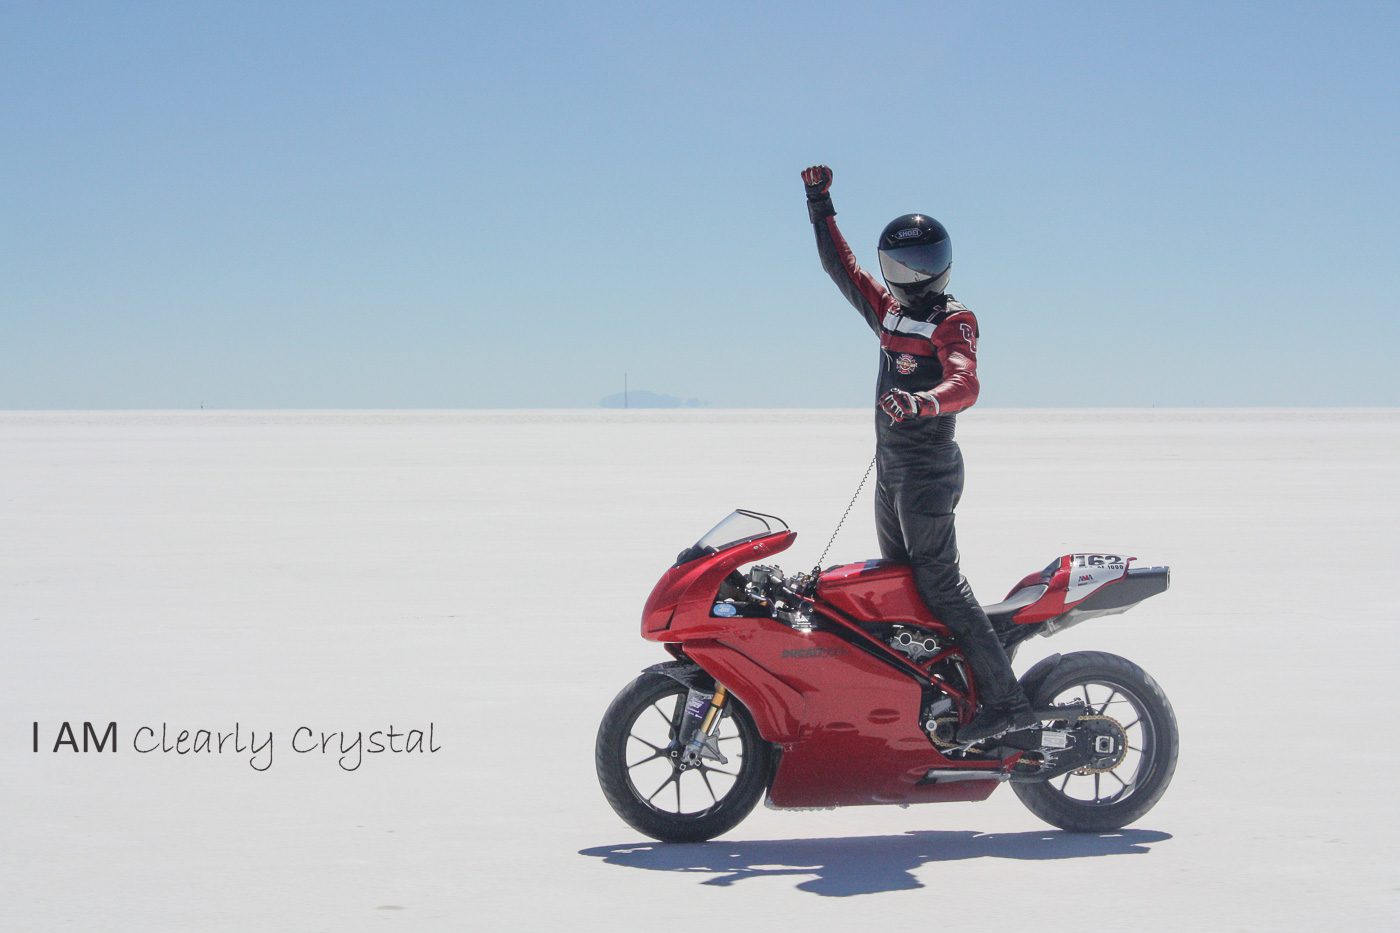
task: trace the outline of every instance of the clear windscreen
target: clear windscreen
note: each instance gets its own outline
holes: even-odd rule
[[[694,549],[699,551],[710,552],[718,551],[736,544],[777,532],[788,530],[787,524],[777,517],[744,510],[736,510],[721,521],[696,542]]]

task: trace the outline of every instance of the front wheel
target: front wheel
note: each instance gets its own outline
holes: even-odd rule
[[[1101,652],[1078,652],[1065,656],[1045,680],[1031,702],[1038,707],[1079,702],[1121,741],[1122,753],[1117,758],[1038,783],[1015,783],[1012,790],[1033,813],[1053,825],[1072,832],[1104,832],[1120,828],[1144,816],[1164,793],[1174,772],[1178,751],[1178,732],[1174,712],[1162,689],[1142,668],[1119,656]]]
[[[705,841],[730,830],[748,815],[767,788],[772,752],[758,731],[748,711],[731,695],[724,707],[724,715],[714,733],[717,747],[726,760],[702,759],[696,767],[684,768],[679,763],[677,738],[689,690],[664,674],[645,672],[620,692],[606,711],[599,728],[595,750],[595,763],[602,791],[615,812],[634,829],[656,839],[673,842]]]

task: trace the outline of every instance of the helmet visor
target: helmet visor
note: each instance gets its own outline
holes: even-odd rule
[[[951,263],[951,242],[946,238],[936,242],[899,247],[879,251],[879,259],[882,273],[887,283],[901,285],[912,285],[940,276],[947,271]]]

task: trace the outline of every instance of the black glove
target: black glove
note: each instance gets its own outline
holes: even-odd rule
[[[808,201],[809,217],[813,223],[836,214],[829,195],[829,191],[833,178],[833,171],[825,165],[815,165],[807,168],[801,173]]]
[[[815,165],[803,170],[802,176],[808,200],[816,200],[829,197],[829,191],[833,178],[833,171],[825,165]]]
[[[901,389],[892,389],[880,399],[879,404],[881,411],[891,418],[892,423],[898,423],[920,417],[927,401],[925,396],[908,392]],[[934,399],[933,404],[937,414],[937,403]]]

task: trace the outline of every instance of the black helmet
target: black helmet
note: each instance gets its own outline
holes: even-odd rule
[[[907,214],[890,222],[880,236],[878,248],[880,267],[888,289],[901,305],[916,310],[926,310],[934,306],[946,288],[951,272],[951,243],[947,230],[936,220],[923,214]]]

